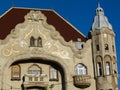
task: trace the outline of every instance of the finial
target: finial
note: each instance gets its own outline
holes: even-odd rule
[[[98,8],[100,8],[100,2],[98,2]]]

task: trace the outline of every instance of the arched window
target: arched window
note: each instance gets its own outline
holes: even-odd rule
[[[20,66],[19,65],[15,65],[11,67],[11,80],[20,80],[21,70]]]
[[[106,75],[109,75],[114,71],[111,67],[111,65],[112,61],[111,63],[112,58],[110,56],[106,55],[104,58],[105,62],[105,67]]]
[[[35,46],[35,38],[32,36],[30,39],[30,46],[33,47]]]
[[[51,67],[50,68],[50,81],[58,81],[58,72],[55,68]]]
[[[106,64],[106,75],[110,75],[110,62],[107,61]]]
[[[85,66],[82,64],[78,64],[75,69],[76,75],[86,75],[87,74],[87,70]]]
[[[37,45],[38,47],[42,47],[42,41],[41,37],[38,37],[37,41]]]
[[[40,75],[42,73],[41,69],[38,65],[34,64],[28,68],[28,74],[35,75]]]
[[[98,75],[98,76],[102,76],[102,64],[103,63],[99,62],[97,64],[97,69],[98,73],[97,71]]]

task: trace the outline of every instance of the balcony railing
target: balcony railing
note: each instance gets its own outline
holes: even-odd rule
[[[44,79],[48,76],[46,75],[41,74],[43,75],[35,75],[27,74],[25,75],[24,76],[24,86],[26,87],[31,86],[35,86],[33,85],[38,86],[40,86],[42,83],[42,85],[46,85],[46,83]]]
[[[90,79],[91,81],[91,76],[89,75],[77,75],[73,76],[74,85],[77,87],[82,88],[86,88],[90,86],[91,84]]]

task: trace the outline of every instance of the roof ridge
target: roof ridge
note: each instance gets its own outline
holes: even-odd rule
[[[39,10],[52,11],[54,10],[50,9],[46,9],[34,8],[22,7],[10,7],[9,9],[4,12],[4,13],[0,15],[0,19],[1,18],[11,10],[14,9],[28,9]]]
[[[18,9],[30,9],[39,10],[52,11],[52,9],[46,9],[38,8],[34,8],[22,7],[13,7],[11,8]]]
[[[80,38],[84,41],[86,41],[86,39],[87,39],[85,35],[83,34],[76,28],[70,23],[61,16],[56,11],[52,9],[48,9],[32,8],[16,7],[11,7],[10,9],[5,12],[2,16],[2,19],[0,16],[0,20],[2,20],[6,22],[7,22],[7,25],[11,25],[8,27],[4,27],[8,32],[5,33],[5,36],[1,37],[2,38],[4,39],[6,35],[9,33],[10,33],[11,29],[15,27],[15,25],[19,23],[24,21],[23,18],[30,10],[41,11],[46,15],[47,18],[48,16],[49,20],[48,18],[48,23],[54,26],[55,28],[56,26],[56,30],[59,31],[66,41],[70,41],[71,40],[75,41],[79,38]],[[57,20],[63,23],[62,26],[57,24],[56,25],[56,20]],[[15,22],[12,23],[12,25],[10,21],[13,20],[11,19],[14,18]],[[70,35],[64,30],[68,30],[69,33],[72,33]],[[18,15],[19,19],[16,18],[18,17],[14,17],[16,14]],[[55,19],[55,22],[52,21],[54,20],[50,19],[53,18]],[[14,13],[18,11],[19,11],[21,12],[19,13]],[[9,19],[11,20],[8,22],[6,21]],[[8,17],[3,17],[5,16],[7,15],[9,16]],[[63,25],[67,26],[63,28]],[[66,35],[69,35],[67,38]],[[9,13],[10,12],[12,11],[12,13]],[[1,24],[3,28],[3,26],[2,24],[4,23]],[[54,16],[55,14],[56,18]],[[8,19],[7,19],[5,18],[9,18]],[[9,15],[7,14],[11,14]],[[12,18],[11,18],[9,17],[12,17]],[[52,14],[54,15],[51,15]]]

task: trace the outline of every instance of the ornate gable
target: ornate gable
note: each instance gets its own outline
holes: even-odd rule
[[[50,25],[46,22],[47,19],[45,15],[40,11],[35,11],[31,10],[26,16],[25,14],[25,20],[24,22],[17,25],[11,32],[11,34],[9,34],[5,40],[1,40],[1,47],[2,45],[1,52],[1,56],[8,57],[14,57],[26,54],[30,55],[32,58],[32,56],[36,57],[42,55],[46,53],[51,55],[56,56],[60,58],[68,59],[72,59],[74,55],[73,56],[73,52],[77,51],[76,47],[75,49],[75,44],[72,42],[66,42],[56,29],[55,30],[54,26]]]

